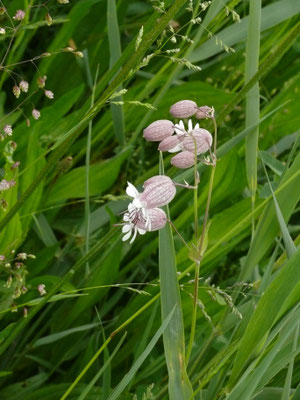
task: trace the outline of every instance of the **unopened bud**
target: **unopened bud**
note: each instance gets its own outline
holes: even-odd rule
[[[84,56],[82,52],[81,51],[77,51],[73,53],[75,54],[73,55],[75,55],[80,58],[83,58]]]
[[[0,34],[3,35],[7,32],[6,31],[5,28],[0,27]]]
[[[194,154],[188,151],[183,151],[171,158],[170,163],[174,166],[178,168],[183,169],[191,167],[193,164],[194,166]]]
[[[52,17],[51,17],[50,13],[47,13],[45,16],[45,20],[48,26],[52,25],[53,21]]]
[[[21,9],[17,10],[14,16],[13,15],[13,19],[17,20],[18,21],[22,21],[25,17],[25,11],[23,10],[19,10]]]
[[[0,7],[0,15],[3,15],[6,11],[5,7]]]
[[[190,152],[194,153],[195,151],[195,143],[196,141],[197,153],[198,154],[202,154],[209,150],[212,144],[213,138],[212,140],[212,136],[207,130],[199,128],[193,131],[192,136],[186,136],[183,141],[183,145],[184,149]]]
[[[33,109],[32,111],[32,115],[35,120],[38,120],[39,119],[41,115],[40,111],[36,110],[38,109]]]
[[[69,52],[74,52],[74,49],[71,47],[67,47],[63,49],[64,51]]]
[[[45,52],[41,54],[41,57],[47,57],[51,56],[51,53],[49,52]]]
[[[13,93],[17,99],[18,97],[19,99],[19,97],[21,93],[21,92],[20,88],[16,85],[13,87]]]
[[[16,161],[11,167],[12,171],[13,170],[19,167],[20,163],[20,161]]]
[[[45,295],[47,293],[45,289],[46,285],[45,287],[45,284],[39,284],[37,288],[41,296]]]
[[[144,138],[148,141],[161,141],[167,137],[172,135],[174,131],[174,125],[172,121],[166,120],[159,120],[152,123],[146,128],[145,128],[143,132]]]
[[[202,106],[198,108],[198,110],[195,115],[196,118],[199,119],[213,118],[214,116],[214,109],[210,107],[206,106]]]
[[[69,2],[69,0],[56,0],[61,4],[68,4]]]
[[[178,146],[180,142],[179,141],[176,135],[172,135],[174,136],[170,136],[161,141],[158,147],[158,150],[163,151],[169,151]]]
[[[49,90],[45,90],[45,92],[44,92],[46,97],[50,99],[54,99],[54,93],[53,92]]]
[[[39,87],[43,88],[45,85],[47,78],[47,76],[45,75],[42,77],[38,77],[37,82],[39,86]]]
[[[21,91],[26,93],[28,92],[29,84],[27,81],[23,80],[21,80],[19,84],[19,87]]]
[[[5,125],[3,129],[4,133],[9,136],[12,136],[13,130],[12,131],[12,126],[10,125]]]
[[[178,102],[171,106],[170,111],[171,115],[176,118],[187,118],[193,116],[197,111],[197,105],[194,101],[188,100],[183,100]]]

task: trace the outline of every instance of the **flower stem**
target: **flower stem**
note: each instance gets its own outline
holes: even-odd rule
[[[214,147],[213,154],[212,167],[209,184],[208,194],[205,211],[201,234],[200,239],[198,245],[198,239],[196,235],[197,248],[196,249],[199,256],[198,260],[195,263],[195,272],[194,293],[194,297],[192,315],[191,330],[186,357],[186,364],[188,365],[189,360],[195,336],[196,325],[197,315],[197,307],[198,295],[199,281],[200,265],[203,255],[203,246],[206,233],[209,212],[212,194],[214,178],[215,174],[216,166],[216,157],[217,135],[217,125],[215,120],[213,117],[214,129]],[[196,162],[197,158],[196,150],[195,153],[195,177],[196,179],[197,166]],[[198,210],[198,206],[197,202],[195,207],[195,197],[197,201],[197,197],[194,196],[194,210]],[[197,224],[198,222],[198,211],[197,213]],[[197,193],[195,188],[195,192]],[[196,187],[196,180],[195,185]],[[197,184],[198,187],[198,181]]]

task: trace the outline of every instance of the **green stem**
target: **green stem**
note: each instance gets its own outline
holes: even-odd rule
[[[199,282],[200,265],[203,255],[203,246],[206,233],[208,219],[211,200],[215,173],[216,167],[216,159],[215,159],[217,143],[217,125],[215,120],[213,117],[214,129],[214,142],[213,163],[210,178],[207,200],[204,217],[199,245],[196,245],[197,254],[199,258],[195,263],[195,272],[194,293],[194,297],[192,314],[191,331],[188,346],[186,358],[186,364],[188,364],[195,336],[197,316],[197,309]],[[196,235],[196,243],[198,243],[198,238]],[[198,204],[196,202],[196,208],[198,208]],[[197,154],[195,158],[197,161]],[[196,172],[197,170],[197,163],[196,165]],[[197,224],[198,222],[198,216],[197,218]],[[196,180],[195,185],[196,187]]]

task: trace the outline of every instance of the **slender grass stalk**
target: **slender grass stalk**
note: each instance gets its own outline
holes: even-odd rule
[[[245,80],[246,84],[258,71],[259,67],[260,37],[261,13],[261,0],[253,0],[249,2],[250,9],[249,14],[248,33],[246,47],[245,74]],[[259,132],[259,125],[246,139],[246,146],[245,150],[246,168],[247,176],[251,199],[251,206],[253,211],[255,204],[255,199],[257,187],[257,152]],[[258,80],[246,95],[246,128],[257,122],[259,120],[260,108],[260,102],[259,83]],[[255,227],[253,218],[252,223],[252,238],[253,236]]]
[[[197,314],[197,310],[199,282],[200,265],[203,255],[205,249],[203,249],[204,240],[207,233],[206,231],[207,227],[210,206],[214,179],[216,167],[217,136],[217,125],[214,117],[213,119],[214,127],[214,150],[212,156],[212,167],[209,184],[207,201],[205,211],[204,217],[200,239],[198,245],[198,239],[196,235],[197,242],[196,247],[196,254],[198,255],[198,259],[195,262],[195,268],[194,297],[193,306],[191,327],[191,331],[187,351],[186,360],[186,364],[188,364],[192,349],[194,341],[196,328]],[[197,162],[196,145],[195,146],[195,163]],[[196,207],[198,207],[198,200],[196,197]],[[198,182],[195,181],[195,186],[198,186]],[[195,179],[198,178],[195,173]]]
[[[93,122],[92,119],[89,123],[88,128],[87,140],[86,149],[86,157],[85,164],[86,162],[85,189],[86,193],[85,194],[85,217],[84,215],[85,221],[85,254],[89,253],[90,243],[90,198],[89,194],[90,184],[90,158],[91,150],[92,132],[92,128]],[[99,67],[98,65],[96,72],[92,89],[91,104],[91,109],[94,105],[96,84],[98,76]],[[90,272],[89,262],[87,260],[86,267],[86,272],[86,277]]]

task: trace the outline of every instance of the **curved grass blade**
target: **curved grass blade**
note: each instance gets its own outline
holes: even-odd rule
[[[138,358],[128,373],[124,377],[118,385],[112,392],[107,400],[114,400],[118,399],[120,395],[133,378],[139,368],[145,360],[152,350],[162,334],[164,333],[170,323],[173,316],[176,311],[177,306],[176,304],[164,320],[162,324],[149,343],[146,348],[143,352]]]

